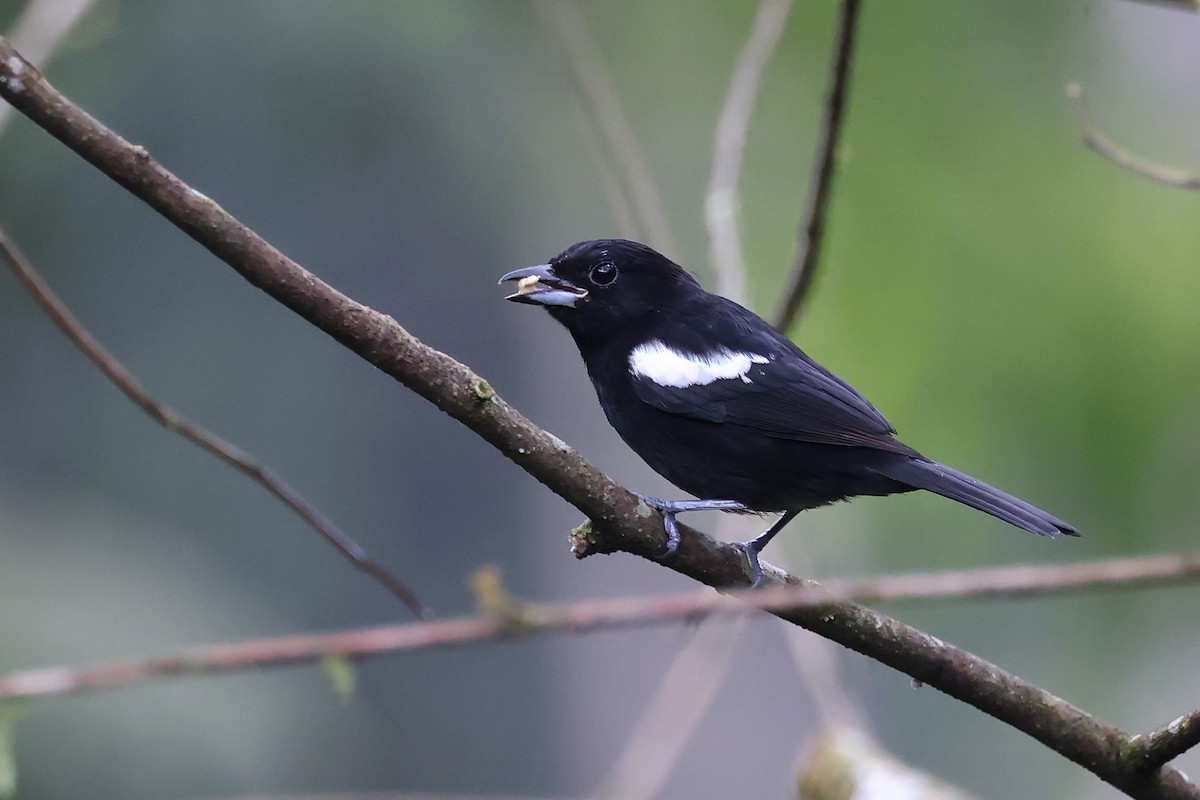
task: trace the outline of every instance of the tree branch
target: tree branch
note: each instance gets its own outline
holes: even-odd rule
[[[314,662],[329,656],[360,659],[412,650],[489,643],[510,638],[557,632],[582,633],[611,628],[695,621],[706,616],[737,615],[764,610],[783,615],[829,604],[833,599],[902,602],[954,599],[1016,598],[1094,588],[1134,589],[1193,581],[1200,575],[1200,554],[1102,561],[1059,567],[1028,566],[940,573],[888,575],[800,582],[781,588],[715,594],[694,592],[549,605],[527,604],[508,594],[492,572],[474,582],[484,613],[476,617],[380,627],[315,636],[290,636],[204,646],[169,656],[83,668],[60,667],[17,671],[0,676],[0,700],[24,699],[120,688],[155,679],[277,667]],[[1149,734],[1129,737],[1131,745],[1146,752],[1127,757],[1144,765],[1178,747],[1165,761],[1192,747],[1200,735],[1199,710]],[[968,588],[973,582],[982,588],[977,592]]]
[[[798,608],[806,603],[824,604],[827,596],[816,587],[762,590],[735,596],[693,591],[669,595],[593,600],[551,606],[523,603],[495,586],[490,576],[482,593],[485,612],[479,616],[401,625],[384,626],[319,635],[297,635],[204,646],[161,657],[76,668],[60,667],[19,671],[0,676],[0,700],[27,699],[117,689],[156,679],[280,667],[317,662],[331,656],[355,660],[408,651],[493,642],[553,632],[582,633],[602,629],[690,621],[709,615],[749,613],[762,609]]]
[[[55,89],[4,40],[0,37],[0,94],[22,113],[176,225],[254,285],[471,429],[594,521],[575,534],[576,554],[623,551],[648,556],[661,552],[666,543],[661,518],[566,445],[528,421],[464,365],[420,342],[391,318],[353,301],[292,261],[214,203],[158,164],[143,147],[132,145],[95,120]],[[897,669],[1019,729],[1135,798],[1198,798],[1200,791],[1168,765],[1148,775],[1136,774],[1119,758],[1128,736],[1057,697],[980,658],[893,619],[845,600],[821,599],[810,604],[773,613]],[[682,543],[668,567],[709,585],[724,586],[747,583],[740,552],[681,525]],[[342,633],[331,638],[297,637],[283,643],[284,657],[297,661],[301,652],[346,648]],[[496,635],[511,635],[511,622],[468,620],[460,623],[467,629],[496,625]],[[156,673],[181,671],[176,661],[157,662]],[[794,579],[773,569],[766,578],[771,582]],[[225,651],[223,663],[234,662],[245,653]],[[59,673],[50,683],[70,677]]]
[[[828,92],[815,163],[810,181],[809,192],[800,232],[800,247],[795,260],[785,298],[778,311],[775,326],[785,332],[797,319],[813,281],[819,260],[837,161],[837,151],[845,112],[858,16],[861,9],[861,0],[842,0],[833,60],[831,65]]]
[[[141,385],[137,378],[93,336],[58,296],[35,268],[20,252],[4,230],[0,227],[0,256],[9,266],[54,323],[117,388],[164,428],[180,435],[251,478],[291,509],[323,537],[358,569],[370,575],[407,606],[416,617],[425,618],[426,611],[414,593],[385,567],[369,557],[366,551],[273,471],[234,445],[154,399]]]
[[[1082,86],[1078,83],[1069,83],[1066,90],[1079,128],[1086,146],[1116,164],[1143,176],[1169,185],[1190,190],[1200,190],[1200,174],[1191,173],[1151,161],[1128,151],[1094,128],[1084,99]]]
[[[1128,758],[1135,768],[1145,773],[1150,773],[1190,749],[1200,744],[1200,708],[1172,721],[1162,728],[1149,733],[1132,737]]]
[[[836,619],[830,609],[852,610],[851,605],[834,600],[819,586],[741,592],[734,596],[694,592],[649,597],[595,600],[551,606],[526,604],[509,597],[492,612],[474,617],[371,628],[320,635],[282,637],[208,646],[161,657],[74,669],[65,667],[19,671],[0,676],[0,701],[23,700],[118,689],[152,680],[316,663],[330,657],[358,660],[408,651],[492,643],[555,632],[583,633],[603,629],[692,621],[702,616],[739,615],[766,609],[786,619],[811,610],[830,617],[830,625],[876,625],[893,646],[904,647],[906,626],[864,609],[855,609],[853,618]],[[1196,744],[1200,736],[1200,710],[1176,720],[1159,731],[1133,737],[1098,721],[1063,700],[1023,682],[995,666],[920,633],[922,649],[945,656],[945,662],[928,674],[940,678],[957,676],[965,683],[974,675],[990,684],[992,693],[1019,692],[1013,701],[1014,711],[1039,724],[1037,730],[1074,745],[1068,748],[1050,745],[1136,798],[1196,798],[1200,793],[1176,772],[1160,766]]]

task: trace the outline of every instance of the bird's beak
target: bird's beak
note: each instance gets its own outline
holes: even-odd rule
[[[557,276],[550,264],[542,264],[512,271],[502,276],[498,282],[517,281],[517,291],[505,297],[506,300],[522,303],[550,306],[573,307],[588,296],[588,291]]]

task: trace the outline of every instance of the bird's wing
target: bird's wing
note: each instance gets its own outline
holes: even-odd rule
[[[635,365],[636,350],[631,354],[630,373],[636,395],[642,401],[663,411],[738,427],[777,438],[815,443],[866,447],[907,453],[910,449],[893,438],[895,430],[883,415],[851,386],[808,357],[789,340],[738,306],[708,318],[700,331],[694,325],[666,326],[659,350],[643,350],[644,360]]]

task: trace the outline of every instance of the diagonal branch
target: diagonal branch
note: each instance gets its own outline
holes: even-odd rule
[[[662,797],[664,786],[678,764],[688,742],[712,704],[727,677],[734,653],[744,627],[744,619],[709,617],[696,626],[689,641],[680,651],[660,678],[654,694],[648,701],[609,772],[591,800],[637,800]]]
[[[1187,172],[1146,159],[1124,149],[1094,127],[1084,99],[1082,86],[1078,83],[1069,83],[1066,90],[1079,128],[1086,146],[1117,165],[1154,180],[1177,187],[1192,190],[1200,190],[1200,174]]]
[[[576,554],[623,551],[647,557],[662,551],[666,540],[661,518],[557,438],[538,428],[494,392],[487,382],[464,365],[418,340],[391,318],[352,300],[298,265],[228,213],[157,163],[144,148],[130,144],[58,92],[5,40],[0,37],[0,95],[37,124],[170,221],[260,289],[475,432],[594,521],[575,534]],[[1135,798],[1200,798],[1200,790],[1167,765],[1148,775],[1132,772],[1120,757],[1128,735],[996,665],[891,618],[848,601],[823,598],[813,603],[773,613],[907,674],[1021,730]],[[745,585],[747,579],[740,551],[681,525],[682,541],[668,568],[711,586]],[[769,582],[797,580],[773,570],[766,576]]]
[[[237,447],[154,399],[142,386],[135,376],[92,335],[24,256],[17,249],[4,230],[0,228],[0,255],[59,329],[85,354],[118,389],[163,427],[182,436],[254,480],[296,513],[360,570],[370,575],[407,606],[416,617],[425,618],[426,612],[416,595],[384,566],[371,559],[360,545],[348,536],[273,471]]]
[[[845,112],[858,16],[861,8],[861,0],[842,0],[824,118],[800,233],[800,245],[784,300],[777,313],[775,326],[785,332],[797,319],[813,281],[819,260],[837,162],[837,151]]]

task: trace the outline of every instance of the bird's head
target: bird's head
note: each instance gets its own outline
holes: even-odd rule
[[[593,334],[608,335],[678,305],[690,295],[703,291],[694,277],[684,269],[645,245],[627,240],[608,239],[581,242],[568,248],[547,263],[512,271],[501,277],[500,282],[517,281],[517,291],[505,298],[512,301],[543,306],[579,340]]]

